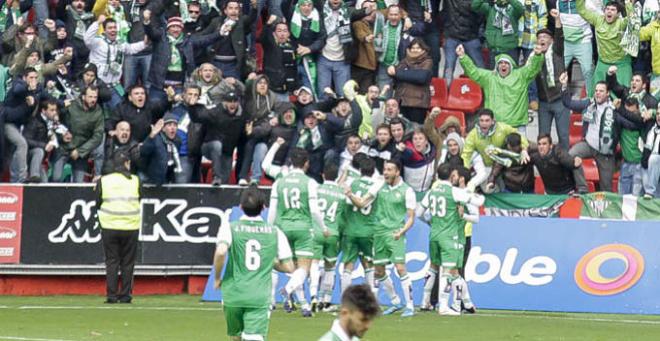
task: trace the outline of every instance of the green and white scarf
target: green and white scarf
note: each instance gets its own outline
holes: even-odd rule
[[[508,11],[512,5],[508,4],[504,7],[500,7],[499,5],[495,5],[494,8],[496,12],[493,24],[494,27],[501,29],[502,35],[507,36],[505,35],[510,35],[514,33],[512,24],[511,19],[507,11]],[[516,1],[518,0],[511,0]]]
[[[384,17],[381,13],[377,13],[374,28],[374,46],[375,50],[378,54],[378,62],[383,63],[389,48],[390,39],[389,34],[394,31],[389,29],[389,21],[386,21]],[[394,42],[394,60],[398,62],[398,49],[400,42],[403,25],[401,20],[396,27]]]
[[[613,137],[614,133],[615,119],[614,111],[615,109],[611,101],[610,100],[605,104],[606,108],[604,110],[600,121],[599,148],[598,152],[605,155],[611,155],[613,152],[615,147]],[[596,122],[597,108],[596,102],[592,99],[590,104],[587,108],[583,115],[583,121],[593,124]]]
[[[300,11],[300,4],[310,3],[313,1],[307,0],[299,0],[295,7],[293,15],[291,19],[291,23],[290,27],[291,33],[295,38],[299,38],[302,30],[303,21],[311,20],[311,24],[310,27],[311,31],[318,33],[320,30],[320,17],[317,9],[314,7],[309,17],[304,16]]]
[[[0,32],[4,32],[6,30],[7,26],[7,22],[10,15],[11,15],[13,23],[14,22],[15,23],[20,16],[21,14],[19,9],[17,8],[9,8],[7,4],[7,2],[5,2],[0,10]]]
[[[87,25],[85,23],[86,20],[94,19],[94,14],[90,12],[83,12],[81,15],[70,6],[68,6],[69,12],[74,20],[76,25],[74,33],[74,37],[82,40],[84,39],[84,35],[87,29]]]
[[[522,159],[520,154],[515,152],[500,148],[493,145],[488,145],[485,149],[485,153],[494,161],[507,167],[511,167],[515,163],[519,165]]]
[[[177,39],[169,34],[167,36],[170,48],[171,53],[170,62],[168,66],[168,71],[179,72],[183,71],[183,60],[180,52],[177,46],[183,39],[184,35],[181,33]]]
[[[553,47],[554,46],[550,45],[544,55],[544,58],[547,71],[547,77],[546,82],[548,87],[550,88],[555,87],[555,75],[554,68],[553,51]],[[527,59],[531,61],[531,58]]]
[[[298,142],[296,146],[305,149],[313,151],[322,146],[323,142],[318,126],[312,128],[308,128],[306,127],[301,130],[300,133]]]
[[[131,28],[130,24],[127,20],[126,15],[124,9],[121,5],[118,9],[113,8],[112,6],[108,6],[107,9],[109,16],[113,18],[116,21],[118,30],[117,39],[120,43],[128,42],[128,35]]]
[[[324,23],[328,38],[338,34],[340,43],[344,44],[352,42],[352,36],[350,30],[350,18],[348,9],[344,1],[337,10],[337,15],[334,15],[334,10],[330,6],[328,1],[326,1],[323,8],[324,16]]]
[[[639,33],[641,28],[642,20],[642,7],[639,1],[634,4],[634,8],[632,12],[628,14],[628,21],[620,43],[620,45],[626,53],[633,57],[637,57],[639,50]]]

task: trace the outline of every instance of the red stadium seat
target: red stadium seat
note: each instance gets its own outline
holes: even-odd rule
[[[572,146],[582,140],[582,114],[571,113],[569,120],[569,145]]]
[[[545,194],[545,190],[543,181],[541,177],[540,176],[536,176],[535,179],[535,194],[539,194],[541,195]]]
[[[483,99],[482,91],[479,85],[471,79],[462,77],[453,80],[450,87],[446,105],[446,108],[454,110],[459,110],[464,112],[473,113],[481,106]]]
[[[584,172],[586,180],[589,181],[596,183],[599,181],[599,174],[598,169],[596,163],[594,159],[583,159],[582,161],[582,165]]]
[[[433,77],[431,81],[431,107],[439,107],[443,108],[446,107],[448,94],[447,89],[446,81],[442,78]]]
[[[596,191],[596,187],[595,183],[591,181],[587,181],[587,185],[589,193],[597,192]]]
[[[466,122],[465,115],[462,111],[450,110],[443,109],[436,119],[435,124],[436,128],[441,126],[445,122],[447,118],[451,116],[455,117],[459,120],[461,127],[461,135],[464,136],[466,131]]]

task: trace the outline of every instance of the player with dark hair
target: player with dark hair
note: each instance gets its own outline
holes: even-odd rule
[[[317,202],[325,224],[328,230],[327,235],[316,226],[314,237],[312,265],[310,271],[310,295],[312,299],[312,311],[315,312],[322,309],[330,307],[335,279],[335,266],[339,251],[339,228],[343,226],[344,212],[347,205],[343,192],[340,186],[335,182],[338,176],[338,166],[334,163],[328,163],[324,166],[323,173],[324,183],[318,187],[318,198]],[[324,272],[322,276],[318,264],[323,260]],[[319,281],[321,283],[319,292]]]
[[[321,337],[318,341],[354,340],[363,337],[370,327],[371,323],[379,314],[380,308],[376,299],[368,285],[363,284],[361,285],[355,285],[348,287],[342,295],[341,306],[339,310],[338,318],[334,321],[330,331]]]
[[[294,310],[292,295],[294,291],[299,300],[303,302],[302,313],[304,317],[312,317],[311,307],[304,294],[303,285],[309,273],[313,251],[313,228],[315,223],[321,233],[327,236],[331,234],[326,226],[318,205],[318,184],[311,178],[304,174],[309,167],[309,155],[307,151],[298,147],[291,149],[290,158],[293,167],[286,174],[282,173],[272,186],[268,218],[268,222],[276,225],[283,230],[294,253],[294,260],[296,264],[296,269],[287,284],[280,292],[285,298],[284,308],[288,313]]]
[[[213,285],[217,290],[222,286],[225,316],[228,334],[232,341],[245,340],[264,340],[268,333],[270,315],[269,308],[270,301],[271,271],[274,267],[279,271],[291,273],[294,269],[291,260],[291,252],[285,235],[274,225],[264,222],[260,216],[265,204],[264,194],[254,185],[243,191],[240,200],[240,206],[245,214],[239,220],[229,223],[224,219],[218,235],[218,242],[214,257],[215,280]],[[221,271],[227,257],[229,258],[223,278]]]
[[[385,161],[383,171],[385,182],[378,182],[371,186],[366,194],[360,197],[354,194],[348,188],[346,194],[356,207],[364,208],[375,202],[376,210],[372,213],[377,223],[374,230],[374,254],[375,276],[380,283],[380,288],[384,289],[391,300],[393,305],[382,314],[388,315],[405,308],[401,316],[410,317],[414,315],[414,308],[412,298],[412,283],[405,266],[405,249],[406,243],[405,234],[413,225],[415,217],[416,197],[412,188],[406,184],[401,177],[401,162],[395,159]],[[401,284],[406,302],[405,306],[395,292],[392,280],[387,274],[385,266],[393,262],[400,277]]]
[[[465,282],[458,272],[463,263],[465,240],[465,222],[463,218],[464,210],[463,204],[472,204],[480,206],[484,200],[483,196],[470,193],[463,189],[454,186],[458,185],[459,172],[448,164],[443,164],[438,167],[437,174],[438,181],[423,199],[416,213],[420,216],[425,215],[430,222],[429,253],[431,264],[424,289],[423,307],[428,308],[431,292],[440,265],[444,272],[440,275],[439,292],[439,315],[460,315],[460,304],[459,311],[451,310],[448,304],[450,291],[453,287],[455,291],[461,290],[463,303],[468,310],[473,308]]]

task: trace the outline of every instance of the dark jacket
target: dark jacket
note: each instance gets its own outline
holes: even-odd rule
[[[291,34],[291,39],[293,43],[297,46],[301,45],[307,47],[311,50],[311,54],[316,54],[320,52],[323,48],[325,44],[326,34],[325,27],[321,22],[319,32],[315,32],[311,30],[311,20],[303,20],[299,37],[295,37]],[[321,11],[319,14],[323,13]]]
[[[401,153],[396,147],[393,141],[392,141],[384,146],[379,146],[378,142],[376,139],[370,146],[368,151],[368,155],[376,162],[376,168],[381,175],[383,171],[384,162],[388,160],[397,159],[401,157]]]
[[[29,149],[35,148],[39,148],[44,149],[49,141],[48,136],[48,130],[47,123],[39,112],[35,115],[32,115],[24,127],[22,134],[26,141]]]
[[[535,180],[534,173],[534,167],[533,163],[529,162],[525,164],[518,164],[515,160],[513,165],[509,167],[506,167],[499,163],[493,163],[493,168],[488,180],[489,183],[494,183],[496,178],[501,174],[505,185],[506,190],[515,193],[533,193],[534,191]]]
[[[150,104],[147,99],[143,108],[136,107],[133,103],[126,99],[111,113],[109,118],[105,122],[105,132],[114,130],[117,123],[121,121],[125,121],[129,123],[131,130],[131,139],[135,141],[142,141],[147,138],[151,130],[151,124],[155,123],[155,119],[161,116],[154,112],[154,106]]]
[[[205,134],[205,129],[203,124],[197,122],[193,122],[188,115],[188,107],[182,103],[173,107],[170,113],[176,117],[178,121],[177,135],[181,142],[181,145],[179,151],[180,156],[201,157],[201,148]],[[185,116],[188,116],[187,120]]]
[[[169,157],[166,142],[163,140],[167,138],[164,133],[159,133],[154,138],[148,137],[143,143],[140,149],[140,162],[144,172],[147,176],[147,181],[144,182],[160,185],[164,184],[169,180],[173,181],[175,179],[168,179],[168,173],[169,169],[168,164]],[[173,142],[179,149],[180,143],[177,137]]]
[[[559,81],[559,77],[565,70],[564,57],[564,45],[563,28],[555,28],[554,37],[554,41],[552,47],[553,50],[552,55],[554,67],[554,78],[555,86],[549,88],[547,80],[549,76],[545,61],[542,65],[542,69],[536,78],[536,82],[538,90],[538,95],[540,100],[546,102],[552,102],[561,98],[561,85]]]
[[[76,25],[76,21],[72,14],[73,8],[67,8],[67,6],[71,4],[71,1],[58,1],[56,9],[56,17],[64,20],[67,33],[67,40],[69,40],[74,47],[73,66],[73,72],[76,73],[80,71],[89,60],[89,50],[85,44],[83,39],[75,37]],[[94,15],[92,15],[83,21],[85,25],[86,30],[95,19]],[[91,7],[89,7],[89,3],[91,2],[93,7],[93,1],[86,1],[87,4],[86,11],[91,11]]]
[[[70,151],[77,149],[81,158],[85,158],[97,147],[102,143],[104,132],[104,111],[98,103],[95,107],[88,110],[84,108],[83,103],[79,100],[75,100],[68,109],[63,109],[60,117],[63,123],[69,130],[73,137],[71,142],[60,146],[66,151]]]
[[[650,120],[644,121],[640,115],[631,113],[626,110],[624,105],[622,104],[620,108],[617,112],[625,119],[637,125],[640,131],[642,138],[644,138],[648,132],[655,124],[655,121],[652,117]],[[615,75],[611,75],[607,74],[606,79],[608,89],[618,97],[624,99],[629,96],[630,89],[629,88],[618,83]],[[648,110],[657,109],[658,101],[654,96],[646,92],[646,94],[641,98],[644,105]]]
[[[536,151],[530,152],[531,163],[536,166],[543,181],[546,193],[551,194],[567,194],[575,189],[575,183],[573,175],[575,157],[570,155],[558,145],[554,145],[547,155],[542,156]]]
[[[291,92],[299,87],[296,58],[296,44],[291,42],[281,45],[276,42],[273,33],[274,28],[273,25],[266,25],[263,29],[260,38],[264,53],[263,64],[264,74],[270,79],[270,88],[274,91],[281,93]]]
[[[29,90],[26,82],[21,78],[15,78],[6,96],[2,110],[3,114],[5,117],[5,123],[12,123],[19,127],[25,124],[29,118],[35,111],[41,101],[49,97],[47,93],[41,84],[38,84],[36,90]],[[34,98],[34,104],[30,106],[27,104],[26,99],[29,95]]]
[[[145,31],[151,40],[153,52],[151,67],[149,71],[149,80],[155,88],[162,89],[170,62],[171,52],[166,30],[159,20],[154,19],[145,27]],[[186,78],[191,76],[196,67],[195,56],[195,49],[199,49],[207,46],[217,41],[220,37],[220,33],[216,30],[204,35],[200,35],[184,36],[181,42],[176,45],[183,60],[184,69]]]
[[[234,26],[230,34],[232,46],[237,60],[238,68],[241,73],[241,79],[244,79],[248,72],[246,65],[247,58],[246,53],[246,36],[251,33],[253,23],[257,20],[257,15],[256,8],[252,8],[248,15],[241,15],[238,21]],[[207,28],[198,34],[207,34],[214,30],[219,30],[225,20],[225,16],[220,16],[213,19]],[[217,46],[211,45],[209,52],[214,57]]]
[[[145,9],[150,9],[154,14],[154,7],[157,5],[152,1],[147,1],[145,5],[140,5],[138,0],[132,0],[125,2],[121,2],[122,5],[126,14],[126,20],[130,23],[131,27],[128,36],[128,43],[136,43],[144,40],[145,33],[145,27],[143,23],[143,13]],[[152,45],[148,44],[143,50],[133,56],[144,56],[152,53]],[[137,7],[138,15],[134,15],[131,10],[133,6]]]
[[[283,116],[285,112],[293,108],[290,102],[278,102],[273,108],[274,111],[278,118],[278,124],[274,126],[271,126],[269,120],[264,120],[253,128],[252,134],[249,138],[259,139],[267,141],[269,147],[280,137],[284,139],[285,143],[279,149],[274,158],[274,163],[280,165],[284,163],[289,151],[295,144],[294,142],[297,138],[297,128],[295,118],[293,124],[287,125],[284,121]]]
[[[222,142],[223,154],[231,154],[236,147],[240,138],[243,134],[246,119],[246,115],[240,105],[238,110],[235,114],[231,114],[221,105],[212,109],[208,109],[200,105],[189,107],[189,114],[192,121],[204,124],[206,128],[204,142],[217,141]]]
[[[396,73],[393,78],[395,79],[395,98],[399,100],[402,107],[408,107],[429,109],[430,105],[430,90],[429,86],[432,76],[432,68],[433,62],[431,57],[426,52],[419,58],[415,60],[406,56],[396,67]]]
[[[327,114],[327,118],[324,124],[326,125],[326,129],[330,134],[334,136],[334,148],[339,151],[343,150],[346,146],[346,141],[350,135],[357,134],[362,120],[362,114],[361,109],[355,101],[350,102],[351,108],[351,112],[345,117],[340,117],[334,113]]]
[[[442,13],[444,20],[444,32],[446,37],[465,42],[479,38],[479,28],[483,21],[483,17],[476,12],[472,10],[471,6],[472,0],[445,0],[444,5],[444,9]]]
[[[140,150],[138,142],[131,139],[125,144],[121,144],[116,137],[108,137],[105,142],[104,151],[104,158],[102,170],[102,175],[110,174],[115,171],[113,160],[115,153],[123,152],[130,156],[131,163],[131,173],[136,174],[140,163]]]

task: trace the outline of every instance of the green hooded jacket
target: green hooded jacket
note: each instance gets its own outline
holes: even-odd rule
[[[459,60],[467,76],[476,82],[482,87],[484,95],[484,107],[490,109],[494,112],[496,120],[514,127],[522,126],[528,124],[528,85],[535,80],[535,78],[542,68],[544,58],[543,55],[533,55],[525,66],[516,69],[516,64],[510,56],[505,54],[501,54],[495,57],[495,70],[479,69],[467,55],[462,56]],[[507,61],[511,66],[511,70],[506,77],[501,77],[497,71],[497,65],[499,61]]]
[[[476,13],[482,14],[487,17],[484,35],[489,49],[502,52],[514,49],[518,47],[518,27],[519,20],[524,12],[524,8],[520,1],[516,0],[501,0],[497,2],[508,3],[505,12],[510,19],[511,27],[511,33],[503,34],[503,29],[495,26],[497,11],[494,5],[488,0],[472,0],[471,9]]]

